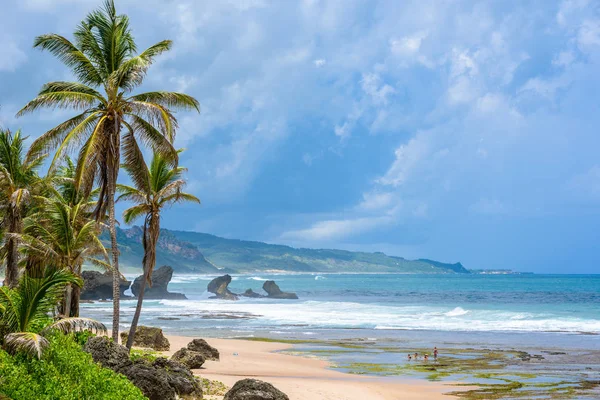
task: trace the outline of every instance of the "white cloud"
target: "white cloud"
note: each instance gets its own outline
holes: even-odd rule
[[[324,59],[318,59],[314,60],[314,65],[319,68],[324,67],[326,63],[326,60]]]
[[[370,211],[377,210],[385,209],[390,207],[395,201],[393,194],[388,192],[369,192],[363,194],[363,201],[357,206],[358,210]]]
[[[430,132],[419,132],[414,138],[410,139],[408,143],[402,145],[395,150],[395,159],[385,175],[378,179],[377,182],[384,185],[398,186],[404,184],[411,176],[411,174],[419,165],[431,152],[431,147],[429,141]]]
[[[406,57],[413,56],[418,53],[421,46],[423,40],[428,36],[428,32],[418,32],[412,35],[403,37],[399,39],[390,39],[390,49],[393,54],[397,56]]]
[[[390,216],[383,216],[379,217],[368,217],[348,219],[328,220],[316,222],[310,228],[297,230],[288,231],[283,233],[280,238],[281,240],[302,241],[313,241],[313,242],[338,240],[362,234],[382,227],[394,222],[394,218]]]
[[[361,85],[364,92],[370,96],[372,100],[375,105],[387,105],[389,101],[388,97],[397,92],[393,87],[386,83],[384,83],[379,75],[374,73],[363,74]]]

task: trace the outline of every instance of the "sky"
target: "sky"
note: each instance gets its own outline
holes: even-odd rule
[[[393,255],[462,263],[468,268],[507,268],[522,271],[565,273],[600,273],[600,3],[594,0],[486,1],[434,0],[272,0],[117,0],[118,12],[128,14],[140,50],[166,38],[174,40],[173,50],[155,62],[141,90],[177,90],[193,95],[201,102],[201,114],[180,113],[176,147],[186,147],[180,164],[187,167],[188,190],[201,198],[202,205],[178,206],[164,212],[163,227],[295,246],[384,252]],[[35,35],[54,32],[71,38],[76,26],[101,0],[3,0],[3,22],[0,26],[0,124],[34,138],[72,115],[70,111],[45,111],[16,119],[15,114],[48,81],[73,79],[68,70],[50,55],[31,48]]]

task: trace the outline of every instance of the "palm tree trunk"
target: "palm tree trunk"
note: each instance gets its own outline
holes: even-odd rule
[[[119,331],[120,309],[120,284],[119,261],[119,257],[116,231],[115,208],[114,196],[115,192],[115,183],[112,178],[112,174],[109,173],[110,176],[108,186],[109,193],[108,194],[109,221],[111,241],[111,248],[113,265],[113,313],[112,336],[114,342],[119,344]]]
[[[65,301],[64,305],[63,314],[67,318],[71,316],[72,293],[72,285],[68,284],[65,289]]]
[[[80,299],[81,289],[79,286],[75,285],[73,288],[72,293],[72,302],[71,306],[70,315],[73,317],[79,317]]]
[[[19,281],[18,260],[18,242],[17,238],[11,236],[7,241],[6,269],[4,285],[8,287],[13,288],[17,286]],[[19,219],[17,215],[15,215],[16,210],[12,209],[8,212],[13,214],[9,224],[9,233],[21,233]]]
[[[150,282],[156,259],[156,247],[160,231],[160,220],[158,211],[148,215],[144,223],[143,242],[144,251],[143,266],[144,272],[143,274],[144,278],[140,284],[138,300],[130,329],[126,346],[129,351],[132,347],[142,307],[146,284]]]

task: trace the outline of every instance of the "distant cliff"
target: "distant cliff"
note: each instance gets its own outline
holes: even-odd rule
[[[163,229],[160,236],[157,255],[157,265],[171,265],[176,272],[183,273],[197,272],[206,273],[248,273],[269,271],[296,272],[350,272],[425,273],[469,273],[460,263],[450,264],[425,259],[417,260],[408,260],[401,257],[389,256],[380,252],[372,253],[327,249],[298,249],[287,246],[223,238],[208,234],[194,232],[174,231]],[[128,229],[118,229],[117,235],[121,254],[120,263],[125,268],[141,268],[143,249],[141,242],[142,230],[139,226]],[[105,233],[101,238],[108,246],[108,237]]]

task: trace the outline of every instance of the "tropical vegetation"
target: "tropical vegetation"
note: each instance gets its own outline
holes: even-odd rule
[[[106,326],[94,320],[79,317],[79,297],[83,285],[82,270],[86,264],[101,268],[113,275],[113,340],[119,341],[119,282],[121,278],[116,230],[115,201],[118,187],[119,200],[135,203],[122,216],[128,224],[144,216],[144,234],[143,285],[149,284],[156,261],[156,246],[160,232],[160,214],[165,207],[184,201],[200,202],[195,196],[184,192],[183,168],[178,166],[179,153],[173,146],[177,128],[176,110],[199,111],[199,101],[185,94],[167,91],[134,92],[143,82],[149,68],[158,56],[171,48],[172,42],[165,39],[139,53],[126,15],[118,14],[113,0],[105,0],[102,7],[88,14],[75,30],[72,40],[57,34],[41,35],[34,40],[34,47],[50,52],[69,68],[75,78],[74,82],[56,81],[43,85],[38,95],[21,109],[17,116],[45,109],[64,109],[76,111],[73,116],[42,134],[26,149],[27,137],[0,126],[0,271],[5,277],[0,293],[0,398],[25,399],[143,399],[143,394],[124,377],[93,363],[91,356],[83,351],[82,346],[89,335],[107,333]],[[141,310],[144,291],[143,286],[129,337],[133,339]],[[121,165],[126,170],[132,184],[117,184]],[[153,152],[152,162],[147,166],[142,150],[145,146]],[[110,237],[110,248],[106,247],[99,237],[108,230]]]

